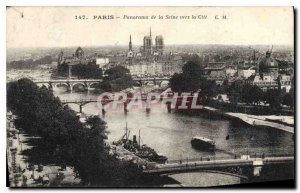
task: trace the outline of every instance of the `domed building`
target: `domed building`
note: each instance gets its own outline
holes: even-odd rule
[[[266,91],[270,89],[281,89],[281,91],[287,93],[290,91],[291,87],[292,80],[290,75],[282,74],[279,75],[279,70],[278,63],[275,59],[271,57],[271,53],[272,52],[268,51],[266,53],[266,57],[265,57],[260,61],[259,66],[259,74],[254,75],[250,77],[246,80],[246,83],[248,83],[252,85],[256,85],[262,89],[264,91]]]
[[[271,57],[271,52],[269,51],[266,52],[266,57],[261,60],[259,64],[259,73],[261,77],[267,76],[271,76],[273,79],[277,79],[278,77],[278,63],[275,59]]]
[[[82,48],[80,47],[78,47],[75,52],[75,57],[79,58],[83,58],[84,56],[84,52]]]

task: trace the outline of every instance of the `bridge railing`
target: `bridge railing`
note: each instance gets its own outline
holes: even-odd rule
[[[227,167],[228,165],[241,167],[242,166],[249,166],[254,164],[255,158],[244,159],[238,158],[240,159],[231,159],[227,157],[225,158],[227,159],[219,159],[209,160],[211,159],[203,160],[191,159],[191,161],[189,162],[179,162],[171,163],[169,162],[165,164],[158,164],[154,167],[147,167],[143,168],[143,172],[149,173],[153,173],[163,172],[165,173],[174,172],[174,170],[180,171],[185,170],[191,170],[205,168],[223,167]],[[283,156],[279,157],[265,157],[264,162],[265,163],[269,163],[269,162],[273,164],[276,163],[292,163],[290,162],[294,160],[294,157]]]
[[[190,162],[207,161],[223,160],[234,159],[241,159],[242,155],[245,155],[250,157],[251,158],[262,158],[262,159],[266,157],[292,157],[295,155],[293,154],[281,154],[263,153],[244,153],[246,154],[238,155],[226,156],[222,157],[218,156],[206,156],[194,158],[186,158],[170,160],[167,161],[168,164],[178,163],[181,164],[185,164]]]
[[[51,82],[52,83],[67,82],[100,82],[103,80],[101,79],[34,79],[33,82],[38,83],[47,83]]]
[[[219,160],[234,159],[238,159],[242,157],[238,156],[235,156],[237,157],[231,156],[224,157],[208,156],[202,156],[204,157],[190,158],[186,158],[170,160],[167,161],[168,164],[177,163],[183,163],[181,164],[185,163],[201,161],[208,161]]]
[[[73,100],[61,100],[62,103],[77,103],[86,102],[90,102],[97,101],[97,99],[80,99],[76,100],[77,99]]]
[[[193,169],[206,168],[208,167],[213,168],[220,165],[225,164],[224,166],[226,166],[228,164],[236,164],[236,166],[249,165],[253,164],[252,163],[252,160],[232,159],[227,159],[223,160],[213,160],[207,161],[209,160],[203,160],[202,162],[198,162],[180,163],[172,163],[174,164],[169,163],[164,165],[157,165],[154,167],[144,168],[143,171],[152,173],[163,172],[165,173],[172,172],[175,170],[179,169],[180,170],[189,170]]]

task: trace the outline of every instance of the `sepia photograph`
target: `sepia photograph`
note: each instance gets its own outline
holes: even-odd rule
[[[235,187],[260,183],[288,181],[287,187],[295,188],[295,75],[294,23],[295,11],[293,6],[269,7],[167,7],[76,6],[6,6],[6,167],[9,188],[168,188]]]

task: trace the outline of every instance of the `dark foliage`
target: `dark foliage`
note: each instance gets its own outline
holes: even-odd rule
[[[133,85],[133,81],[131,76],[129,70],[122,66],[117,66],[113,68],[111,68],[105,71],[105,76],[102,83],[100,84],[99,88],[106,91],[119,91],[127,88],[131,88]]]
[[[77,64],[79,65],[74,65],[72,68],[72,75],[79,77],[77,78],[88,79],[98,79],[102,78],[102,69],[101,69],[95,64]]]
[[[38,66],[38,65],[45,64],[50,64],[55,60],[50,56],[46,56],[36,60],[30,59],[22,60],[18,60],[7,63],[7,68],[17,69],[21,69],[34,68]]]
[[[215,81],[211,81],[206,79],[202,77],[202,71],[201,67],[197,64],[191,61],[189,61],[183,66],[182,71],[184,72],[177,74],[179,73],[175,73],[170,79],[170,86],[172,90],[172,91],[181,93],[184,92],[193,92],[197,91],[201,89],[203,93],[209,96],[215,95],[214,94],[216,89],[216,85]]]
[[[241,92],[242,90],[241,97],[244,103],[245,102],[249,104],[251,103],[257,104],[264,101],[264,94],[262,90],[257,86],[255,85],[251,85],[247,84],[243,86]]]
[[[102,78],[102,69],[100,69],[97,65],[92,62],[87,63],[89,64],[80,64],[72,65],[71,71],[72,75],[82,79],[98,79]],[[67,77],[69,72],[69,68],[68,64],[59,64],[57,68],[57,75]]]
[[[7,106],[18,118],[15,123],[17,128],[22,128],[29,136],[37,136],[41,138],[29,140],[28,143],[35,146],[35,147],[23,153],[29,156],[29,162],[35,163],[64,165],[65,164],[74,166],[75,170],[82,180],[84,184],[107,186],[118,185],[123,186],[128,185],[135,179],[134,176],[138,176],[138,169],[132,165],[126,163],[122,163],[111,155],[110,156],[108,147],[105,145],[106,133],[106,124],[102,119],[97,116],[93,116],[88,118],[85,124],[80,122],[74,111],[67,107],[63,106],[58,98],[54,97],[52,93],[44,87],[40,88],[28,79],[21,79],[15,82],[12,82],[7,85]]]

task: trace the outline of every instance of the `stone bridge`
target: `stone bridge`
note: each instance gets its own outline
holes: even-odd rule
[[[218,173],[238,177],[247,180],[249,176],[260,176],[263,167],[265,166],[276,165],[280,167],[285,167],[285,164],[294,164],[294,156],[290,155],[277,157],[250,157],[250,155],[244,155],[239,158],[213,159],[209,158],[205,158],[186,160],[177,160],[169,161],[164,164],[155,164],[151,167],[147,167],[143,169],[143,173],[147,174],[158,175],[169,175],[181,173],[201,172],[214,173]]]
[[[81,86],[85,89],[83,90],[89,90],[97,85],[102,82],[102,79],[61,79],[53,80],[49,79],[51,80],[34,80],[33,82],[40,86],[45,85],[47,88],[52,89],[59,86],[65,86],[67,89],[67,91],[71,91],[72,92],[74,87],[77,86]]]
[[[156,77],[152,78],[148,77],[143,77],[145,78],[133,78],[133,81],[139,84],[140,86],[145,85],[151,84],[158,85],[160,86],[158,87],[167,86],[168,86],[170,77]]]

